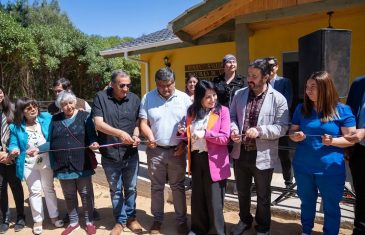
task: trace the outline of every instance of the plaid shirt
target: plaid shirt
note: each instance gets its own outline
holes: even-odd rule
[[[245,133],[248,129],[252,127],[256,127],[257,125],[259,115],[264,99],[267,93],[268,89],[266,89],[263,93],[258,96],[255,96],[254,91],[253,93],[250,89],[247,102],[245,116],[243,128],[242,132],[243,136],[242,141],[242,145],[244,145],[244,149],[248,151],[256,150],[256,144],[255,139],[246,137]]]

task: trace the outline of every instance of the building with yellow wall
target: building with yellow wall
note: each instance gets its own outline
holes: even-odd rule
[[[176,88],[184,90],[184,78],[188,68],[195,65],[197,73],[201,68],[201,74],[208,74],[206,67],[220,62],[224,55],[229,53],[236,54],[238,61],[238,70],[242,75],[246,74],[247,66],[252,59],[274,56],[278,58],[280,67],[279,74],[294,76],[284,70],[291,63],[298,63],[298,39],[312,32],[330,25],[336,29],[347,29],[352,31],[349,82],[356,77],[365,74],[365,61],[364,57],[365,51],[365,1],[353,0],[342,1],[334,0],[225,0],[218,1],[211,0],[206,0],[185,12],[169,23],[169,28],[152,34],[143,36],[128,44],[122,44],[101,52],[103,56],[108,57],[123,56],[127,58],[131,55],[140,54],[142,81],[142,96],[147,91],[155,88],[154,79],[154,72],[164,66],[164,58],[167,57],[176,75]],[[330,18],[326,12],[334,11]]]

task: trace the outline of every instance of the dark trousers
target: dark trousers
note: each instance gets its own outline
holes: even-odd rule
[[[76,179],[64,180],[60,180],[60,184],[65,198],[67,211],[70,219],[70,223],[78,223],[79,221],[77,209],[78,203],[77,193],[79,193],[82,203],[83,209],[85,216],[85,222],[93,222],[93,200],[92,193],[93,187],[91,179],[91,175],[87,177],[83,177]]]
[[[361,144],[356,144],[351,155],[349,163],[352,175],[353,183],[356,195],[355,213],[354,226],[353,235],[365,235],[365,177],[365,169],[364,171],[365,163],[365,146],[359,145]]]
[[[17,219],[25,218],[24,211],[24,194],[22,185],[20,179],[16,175],[16,171],[15,164],[10,165],[0,164],[0,197],[1,211],[3,215],[3,221],[4,223],[6,218],[9,213],[8,209],[8,193],[7,189],[8,183],[12,191],[16,207],[17,215]]]
[[[270,186],[274,169],[259,170],[256,166],[257,151],[249,151],[241,150],[240,158],[235,161],[235,175],[238,193],[240,211],[239,215],[242,222],[248,225],[251,225],[253,221],[253,218],[250,212],[251,204],[251,195],[252,177],[254,180],[256,189],[257,197],[257,206],[256,211],[255,220],[257,224],[256,228],[257,232],[267,232],[270,230],[271,216],[270,206],[271,204],[271,190]]]
[[[192,163],[191,167],[192,179],[191,214],[191,230],[198,235],[214,234],[223,235],[225,234],[225,225],[223,213],[224,197],[225,196],[226,180],[222,180],[214,183],[211,178],[208,160],[208,156],[207,152],[198,153],[196,150],[192,154]]]
[[[92,200],[93,210],[94,211],[96,211],[95,206],[95,198],[94,194],[93,187],[91,189],[90,196]],[[78,203],[78,199],[76,202],[76,208],[78,208],[79,204]],[[68,212],[66,216],[70,216],[68,214]],[[90,183],[94,184],[92,182]],[[92,177],[91,180],[92,181]]]
[[[287,150],[289,143],[289,138],[288,136],[284,136],[280,138],[279,139],[279,152],[278,150],[279,158],[281,163],[283,178],[285,182],[285,185],[291,185],[293,181],[293,177],[292,170],[291,160],[289,152],[288,148]]]

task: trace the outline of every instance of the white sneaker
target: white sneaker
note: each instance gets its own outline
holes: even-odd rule
[[[251,225],[248,225],[244,223],[240,220],[237,224],[233,226],[230,232],[230,235],[240,235],[245,231],[249,229],[250,229]]]
[[[57,217],[53,218],[51,218],[51,221],[53,225],[57,228],[60,228],[64,226],[64,221],[62,220]]]
[[[263,232],[265,233],[259,232],[257,232],[257,235],[269,235],[269,232]]]
[[[37,226],[33,227],[33,232],[35,235],[39,235],[42,234],[43,230],[42,226]]]
[[[53,223],[55,227],[60,228],[64,226],[64,224],[63,220],[57,220]]]
[[[187,234],[190,235],[196,235],[196,233],[192,231],[191,231]]]

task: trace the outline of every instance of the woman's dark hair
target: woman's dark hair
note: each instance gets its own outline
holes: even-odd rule
[[[53,87],[55,87],[61,85],[62,85],[63,90],[71,90],[72,88],[72,86],[70,80],[67,79],[62,77],[63,78],[60,78],[55,81],[54,80]]]
[[[191,78],[195,78],[199,83],[199,79],[200,80],[195,73],[188,73],[188,74],[185,79],[185,91],[188,95],[189,93],[188,89],[187,86],[187,85]]]
[[[5,90],[0,84],[0,91],[1,89],[4,95],[4,98],[1,104],[2,108],[2,111],[6,117],[7,121],[7,123],[9,123],[13,122],[14,116],[14,109],[12,104],[9,98],[5,92]]]
[[[204,80],[200,80],[197,84],[195,88],[194,100],[193,104],[189,107],[188,111],[188,115],[191,116],[195,115],[196,119],[199,120],[205,117],[206,111],[201,104],[207,90],[212,90],[216,91],[215,85],[210,81]],[[218,99],[217,98],[216,104],[213,111],[217,113],[221,111],[221,106],[218,101]]]
[[[311,74],[311,75],[307,80],[313,79],[317,85],[317,96],[318,94],[317,103],[317,112],[323,113],[321,118],[320,118],[322,122],[327,122],[338,118],[339,116],[338,112],[336,107],[339,101],[339,96],[337,91],[333,80],[331,75],[326,71],[318,71]],[[302,109],[302,113],[305,117],[309,117],[314,107],[313,101],[311,101],[306,92],[306,86],[304,89],[304,100]]]
[[[23,113],[25,108],[31,105],[37,107],[39,116],[40,112],[38,104],[36,100],[28,97],[21,97],[16,101],[15,108],[14,123],[18,126],[20,126],[25,117]]]
[[[272,70],[272,66],[269,64],[269,60],[265,59],[256,59],[256,60],[252,62],[249,66],[260,70],[262,76],[270,75]]]

